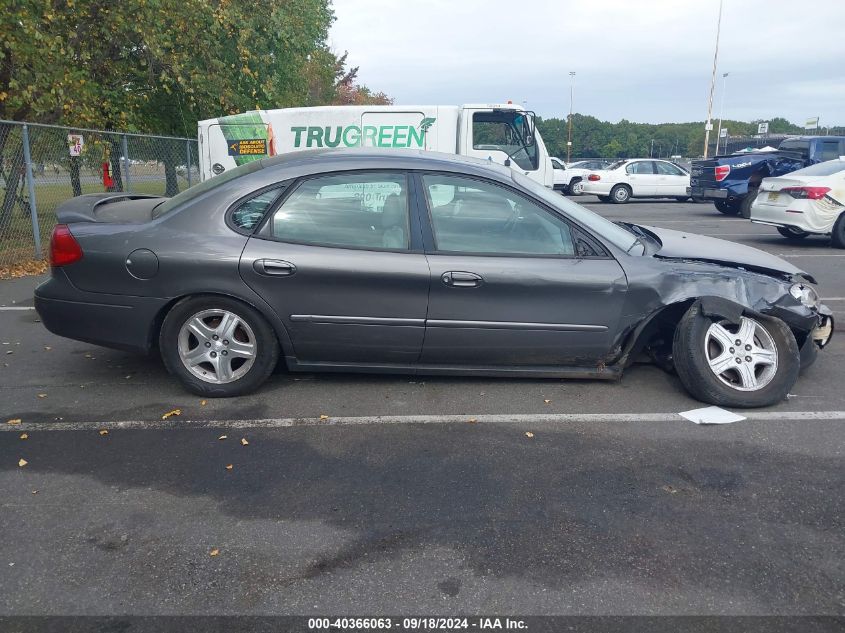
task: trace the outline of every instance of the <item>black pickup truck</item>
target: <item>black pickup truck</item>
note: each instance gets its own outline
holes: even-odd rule
[[[728,215],[740,214],[749,218],[750,209],[762,179],[771,176],[780,176],[816,163],[834,159],[845,154],[845,136],[802,136],[788,138],[782,141],[776,151],[765,151],[741,152],[692,162],[689,194],[695,201],[712,200],[719,211]]]

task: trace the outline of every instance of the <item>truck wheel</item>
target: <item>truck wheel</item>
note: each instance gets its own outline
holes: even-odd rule
[[[739,211],[738,207],[734,204],[726,200],[719,200],[714,202],[716,209],[722,213],[726,215],[736,215]]]
[[[800,354],[795,338],[786,324],[779,319],[742,316],[739,324],[733,324],[717,317],[708,317],[701,312],[700,306],[696,304],[689,309],[676,328],[673,345],[673,360],[680,380],[689,393],[699,400],[713,405],[736,407],[757,407],[773,405],[784,400],[797,379],[800,368]]]
[[[583,194],[584,185],[581,178],[573,178],[569,185],[568,189],[570,195],[575,196],[579,196]]]
[[[778,232],[784,237],[791,240],[798,240],[806,238],[810,234],[794,227],[782,227],[778,226],[780,227],[776,227]]]
[[[623,204],[628,202],[631,198],[632,192],[628,185],[621,184],[617,184],[610,190],[610,201],[615,204]]]
[[[746,219],[750,219],[752,205],[757,196],[758,190],[756,189],[749,189],[745,197],[743,197],[739,207],[740,215]]]
[[[163,322],[159,339],[159,347],[164,364],[190,392],[207,397],[229,397],[245,394],[255,390],[267,379],[274,369],[279,357],[279,345],[275,333],[260,313],[251,307],[231,298],[219,296],[197,296],[180,301],[170,310]]]
[[[837,248],[845,249],[845,213],[841,213],[832,230],[832,245]]]

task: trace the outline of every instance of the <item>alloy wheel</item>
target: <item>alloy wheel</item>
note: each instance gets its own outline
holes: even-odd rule
[[[190,372],[202,380],[214,384],[223,384],[233,382],[244,376],[250,369],[255,361],[257,350],[256,336],[247,322],[235,313],[221,309],[208,309],[195,314],[184,323],[180,330],[178,340],[178,353],[183,364]]]
[[[756,391],[765,387],[777,375],[778,361],[778,354],[776,345],[772,337],[762,324],[748,317],[742,317],[739,325],[723,321],[711,324],[706,332],[704,345],[707,361],[711,370],[721,382],[738,391]]]

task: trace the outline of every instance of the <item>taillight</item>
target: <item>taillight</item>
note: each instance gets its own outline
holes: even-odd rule
[[[588,180],[594,182],[598,181],[602,178],[597,174],[591,174],[588,176]]]
[[[83,256],[83,252],[79,244],[70,231],[68,226],[63,224],[57,224],[53,231],[50,242],[50,262],[51,266],[56,267],[64,266],[75,262],[81,260]]]
[[[780,193],[785,193],[796,199],[802,199],[819,200],[825,197],[825,196],[831,189],[827,187],[788,187],[780,190]]]
[[[720,166],[715,166],[715,181],[719,182],[723,181],[730,173],[731,169],[730,165],[724,165]]]

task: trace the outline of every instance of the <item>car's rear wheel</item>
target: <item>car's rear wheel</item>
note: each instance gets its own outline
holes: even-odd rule
[[[798,240],[806,238],[810,234],[806,232],[794,227],[782,227],[778,226],[780,227],[776,227],[778,232],[784,237],[791,240]]]
[[[615,204],[623,204],[628,202],[631,198],[632,192],[628,185],[621,184],[617,184],[610,190],[610,201]]]
[[[837,248],[845,249],[845,213],[842,213],[834,225],[832,232],[832,245]]]
[[[178,302],[165,317],[159,337],[160,352],[168,370],[176,375],[188,391],[207,397],[229,397],[248,393],[259,387],[273,371],[279,356],[279,345],[272,328],[254,308],[231,298],[214,296],[198,296]]]
[[[693,305],[682,318],[676,329],[673,345],[673,359],[679,378],[689,393],[699,400],[713,405],[739,407],[756,407],[772,405],[784,400],[797,379],[800,368],[799,350],[793,334],[783,321],[775,318],[754,318],[743,315],[739,324],[704,315],[699,305]]]
[[[726,215],[736,215],[739,211],[739,207],[735,203],[724,200],[718,200],[713,203],[718,211]]]

